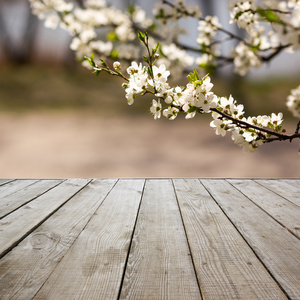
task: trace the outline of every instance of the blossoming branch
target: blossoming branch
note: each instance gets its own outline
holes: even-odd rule
[[[105,71],[112,75],[123,78],[124,82],[125,96],[129,105],[133,104],[136,98],[148,94],[154,95],[150,111],[156,120],[162,116],[174,121],[179,113],[185,113],[187,119],[192,118],[198,113],[207,113],[212,115],[210,125],[218,135],[225,136],[228,131],[234,143],[242,147],[246,151],[255,151],[262,143],[300,138],[300,122],[298,120],[294,134],[287,134],[282,126],[283,120],[282,113],[249,117],[245,115],[244,106],[236,101],[232,96],[224,97],[215,95],[209,75],[205,75],[224,65],[233,64],[235,72],[242,76],[246,75],[251,69],[261,67],[264,63],[272,61],[278,54],[284,51],[292,53],[300,49],[300,0],[278,1],[274,0],[250,1],[228,0],[228,7],[231,24],[235,24],[246,33],[242,37],[224,28],[216,16],[204,16],[199,6],[189,6],[182,0],[173,1],[163,0],[156,4],[153,11],[154,18],[149,18],[141,7],[132,5],[125,12],[107,4],[104,0],[85,0],[82,8],[73,3],[62,0],[30,0],[33,13],[45,21],[45,26],[55,28],[58,24],[72,35],[73,39],[70,46],[85,66],[93,69],[96,74]],[[196,43],[198,47],[193,47],[183,44],[178,37],[185,32],[177,23],[181,18],[193,18],[198,22]],[[287,107],[296,119],[300,120],[300,84],[287,98]],[[169,83],[169,77],[175,77],[194,68],[187,78],[189,82],[183,86],[172,87]],[[236,44],[228,55],[221,54],[221,45],[234,40]],[[109,66],[108,60],[114,60],[113,67]]]

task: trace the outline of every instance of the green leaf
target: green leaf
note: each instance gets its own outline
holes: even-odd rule
[[[94,61],[94,54],[92,54],[91,57],[84,56],[83,61],[85,60],[88,61],[91,66],[96,67],[96,65]]]
[[[145,43],[145,34],[144,34],[140,31],[138,31],[138,37],[141,42]]]
[[[102,69],[98,68],[94,68],[94,72],[92,72],[96,74],[97,77],[100,73],[101,73]]]
[[[152,50],[152,55],[155,55],[156,51],[157,53],[158,48],[160,45],[158,42],[157,44],[154,49],[153,47]]]
[[[197,107],[193,106],[190,106],[187,112],[190,113],[191,113],[197,110]]]
[[[128,12],[131,16],[136,10],[136,6],[134,4],[130,4],[128,8]]]
[[[271,23],[282,23],[281,19],[278,16],[273,10],[269,9],[264,9],[258,8],[257,11],[262,18]]]
[[[99,58],[101,62],[102,66],[105,66],[103,67],[108,68],[108,65],[107,64],[103,59]]]
[[[152,68],[149,66],[148,68],[147,66],[147,71],[150,76],[153,76]]]
[[[155,18],[158,19],[164,19],[165,15],[165,14],[163,9],[160,9],[158,13],[156,14]]]
[[[155,31],[157,29],[157,25],[153,22],[149,27],[148,25],[148,30]]]
[[[250,47],[251,51],[256,52],[258,51],[261,45],[261,43],[260,41],[257,45],[253,45]]]
[[[203,64],[198,65],[206,71],[207,74],[208,72],[207,76],[208,74],[213,75],[216,68],[216,64],[212,63],[206,64],[208,63],[201,63]],[[202,80],[204,80],[203,78]]]
[[[195,83],[195,82],[200,80],[200,78],[195,68],[193,68],[193,72],[192,72],[187,76],[187,80],[188,79],[190,83]]]
[[[118,51],[114,49],[113,51],[112,49],[111,55],[110,53],[111,58],[116,59],[120,56],[119,55]]]
[[[143,56],[144,61],[148,64],[150,64],[149,59],[145,56]]]
[[[115,42],[113,41],[118,41],[119,40],[117,34],[114,32],[109,32],[107,35],[107,39],[110,41]]]

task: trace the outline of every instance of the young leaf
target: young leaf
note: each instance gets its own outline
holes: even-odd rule
[[[94,61],[94,56],[92,53],[91,57],[88,57],[86,56],[82,59],[88,61],[91,66],[96,67],[96,65]]]
[[[107,64],[103,59],[99,58],[102,64],[102,67],[103,65],[106,69],[108,66]]]
[[[119,55],[118,51],[114,49],[111,53],[110,56],[111,58],[116,59],[120,56]]]
[[[257,11],[262,18],[271,23],[282,23],[282,22],[278,16],[273,10],[269,9],[257,9]]]
[[[96,75],[97,76],[101,73],[102,69],[100,68],[94,68],[93,74],[94,72]]]
[[[128,12],[131,16],[136,10],[136,8],[134,4],[130,4],[128,8]]]
[[[195,68],[193,68],[193,72],[192,72],[187,76],[187,80],[188,79],[190,83],[193,83],[200,80],[200,78]]]
[[[149,59],[145,56],[143,56],[144,61],[148,64],[150,64]]]
[[[116,33],[112,31],[113,32],[109,32],[107,35],[107,39],[110,41],[115,42],[113,41],[118,41],[118,37]]]
[[[153,55],[157,52],[158,48],[160,45],[158,42],[157,44],[154,49],[153,47],[152,50],[152,55]]]
[[[149,66],[147,69],[148,74],[152,77],[153,75],[152,68]]]
[[[145,35],[140,31],[138,31],[138,37],[141,42],[145,43]]]

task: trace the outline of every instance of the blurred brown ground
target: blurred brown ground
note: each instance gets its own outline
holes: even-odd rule
[[[208,115],[199,115],[191,120],[185,120],[182,115],[173,121],[162,119],[154,121],[148,110],[152,98],[138,98],[133,105],[128,107],[120,81],[102,74],[98,77],[83,69],[78,63],[78,68],[63,68],[58,66],[30,65],[18,66],[2,65],[0,75],[0,178],[36,178],[97,177],[101,178],[116,177],[300,177],[300,157],[298,153],[299,141],[287,142],[276,142],[261,146],[256,153],[243,153],[242,149],[234,145],[229,135],[224,138],[216,135],[209,124],[212,118]],[[248,115],[266,114],[282,111],[286,120],[284,124],[290,133],[295,131],[296,122],[285,109],[285,99],[291,88],[296,86],[300,78],[274,79],[267,81],[231,83],[223,79],[214,79],[214,89],[218,95],[228,95],[233,92],[233,96],[245,105]]]
[[[123,116],[105,117],[95,113],[81,111],[57,112],[45,112],[8,113],[0,114],[0,178],[55,178],[78,177],[92,178],[131,177],[300,177],[300,163],[298,151],[299,141],[290,142],[278,142],[264,145],[255,153],[243,153],[241,148],[233,145],[229,135],[224,138],[216,136],[206,120],[196,119],[190,120],[178,119],[173,121],[161,120],[154,120],[150,117],[130,117]]]

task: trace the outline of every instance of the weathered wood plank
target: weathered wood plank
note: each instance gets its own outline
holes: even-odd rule
[[[28,179],[24,180],[16,180],[5,184],[0,186],[0,191],[1,199],[18,191],[23,189],[28,186],[29,186],[34,183],[40,181],[38,180],[31,180]]]
[[[144,180],[124,180],[119,181],[96,212],[76,241],[35,297],[34,299],[52,299],[56,300],[63,299],[117,299],[128,252],[133,229],[136,219],[139,206],[144,183]]]
[[[94,180],[63,206],[10,252],[0,260],[0,299],[4,300],[13,299],[17,299],[28,300],[32,299],[37,292],[73,243],[104,199],[117,180]]]
[[[42,195],[29,203],[0,220],[0,257],[1,257],[31,232],[50,215],[54,212],[87,184],[91,180],[83,179],[69,179],[51,190],[47,193]]]
[[[197,179],[174,179],[174,183],[177,196],[188,238],[203,297],[209,299],[287,299],[277,284],[272,278],[248,245],[217,204]]]
[[[10,182],[14,181],[16,179],[0,179],[0,185],[3,185]]]
[[[55,186],[62,182],[62,180],[42,180],[36,182],[17,191],[12,194],[6,196],[1,198],[0,219],[14,210],[36,198],[49,190]]]
[[[230,183],[252,201],[255,203],[280,223],[287,228],[292,232],[300,239],[300,207],[292,203],[266,188],[255,182],[251,180],[242,179],[244,180],[231,179],[227,181]]]
[[[203,179],[201,181],[210,193],[246,240],[251,247],[275,279],[287,293],[291,299],[300,299],[300,240],[297,238],[251,201],[231,185],[224,180],[215,180]]]
[[[189,299],[201,299],[201,295],[199,289],[188,246],[185,233],[171,180],[153,180],[147,180],[146,184],[132,244],[127,266],[120,299]]]
[[[291,180],[293,179],[286,180],[280,179],[272,180],[260,179],[255,180],[255,181],[269,189],[288,200],[297,205],[300,206],[300,180]]]

